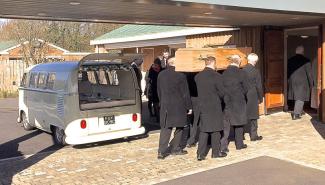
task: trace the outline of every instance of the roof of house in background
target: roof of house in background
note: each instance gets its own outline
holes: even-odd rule
[[[90,41],[90,45],[107,44],[114,43],[131,42],[135,41],[148,40],[165,38],[185,36],[192,35],[208,33],[227,31],[233,30],[238,28],[217,28],[195,27],[169,26],[145,25],[126,25],[105,34],[95,39]]]
[[[0,52],[1,52],[8,49],[13,47],[19,44],[15,41],[11,41],[13,40],[9,41],[0,41]]]
[[[10,41],[0,41],[0,54],[8,54],[8,50],[9,51],[16,48],[20,46],[21,44],[16,41],[12,40],[8,40]],[[46,43],[50,46],[59,50],[63,51],[65,53],[70,53],[69,51],[65,49],[50,43]],[[43,42],[44,42],[44,40],[38,39],[38,41]],[[28,41],[24,42],[25,43]]]

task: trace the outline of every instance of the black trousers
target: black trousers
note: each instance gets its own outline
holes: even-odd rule
[[[151,117],[152,116],[154,115],[152,108],[153,110],[153,104],[152,100],[149,99],[148,102],[148,109]]]
[[[253,119],[249,120],[250,127],[250,130],[249,134],[251,139],[257,138],[258,137],[258,133],[257,132],[258,126],[257,119]]]
[[[294,114],[299,115],[301,115],[303,111],[304,103],[304,101],[299,100],[295,100],[294,110]]]
[[[187,142],[187,144],[192,145],[197,143],[199,139],[200,132],[199,131],[199,115],[194,114],[194,118],[193,119],[192,124],[190,124],[190,136]]]
[[[236,148],[241,148],[244,144],[243,140],[244,138],[244,126],[234,126],[235,136],[235,142]]]
[[[177,127],[175,131],[174,132],[174,136],[172,140],[169,145],[169,143],[170,139],[173,128],[171,127],[167,127],[169,128],[161,128],[160,133],[159,143],[159,147],[158,152],[161,153],[175,152],[180,150],[180,146],[182,138],[182,135],[184,127]]]
[[[221,139],[221,151],[224,151],[228,149],[229,142],[229,138],[231,126],[229,119],[225,116],[224,119],[224,126],[223,135]]]
[[[224,127],[223,136],[221,140],[221,151],[228,149],[229,142],[229,138],[231,126],[231,124],[228,118],[225,115],[224,123]],[[235,137],[235,142],[236,148],[240,148],[244,145],[243,141],[244,137],[244,126],[232,126],[234,127]]]
[[[220,151],[220,146],[221,132],[200,132],[198,148],[197,153],[197,155],[201,156],[205,156],[207,155],[208,147],[208,140],[209,136],[211,137],[211,141],[212,155],[217,155]]]

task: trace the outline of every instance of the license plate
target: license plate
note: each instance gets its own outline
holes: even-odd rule
[[[112,116],[104,116],[104,125],[110,125],[115,124],[115,116],[114,115]]]

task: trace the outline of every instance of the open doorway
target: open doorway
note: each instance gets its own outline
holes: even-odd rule
[[[310,60],[310,67],[311,65],[310,74],[311,77],[308,81],[311,87],[304,93],[308,94],[308,101],[305,100],[303,111],[312,114],[316,114],[319,108],[320,96],[321,68],[321,58],[319,52],[320,45],[319,42],[320,37],[319,34],[319,26],[311,27],[289,29],[285,30],[285,57],[284,82],[285,86],[284,90],[285,100],[285,110],[292,112],[294,108],[294,102],[290,96],[289,92],[290,83],[288,83],[288,79],[293,70],[288,65],[288,60],[295,56],[297,47],[302,46],[304,49],[304,56]]]

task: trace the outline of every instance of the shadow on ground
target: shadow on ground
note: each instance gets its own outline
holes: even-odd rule
[[[313,126],[315,129],[324,140],[325,138],[325,124],[319,121],[317,117],[318,116],[313,116],[311,120],[311,122]]]
[[[9,159],[0,161],[0,184],[7,185],[13,184],[12,183],[12,178],[17,174],[42,160],[47,157],[53,153],[54,153],[62,148],[61,146],[53,145],[48,147],[29,157],[25,158],[21,152],[19,150],[19,144],[32,138],[37,136],[42,133],[42,131],[36,130],[35,130],[23,136],[7,142],[0,145],[0,156],[4,155],[8,152],[13,153],[19,157],[14,159]]]

